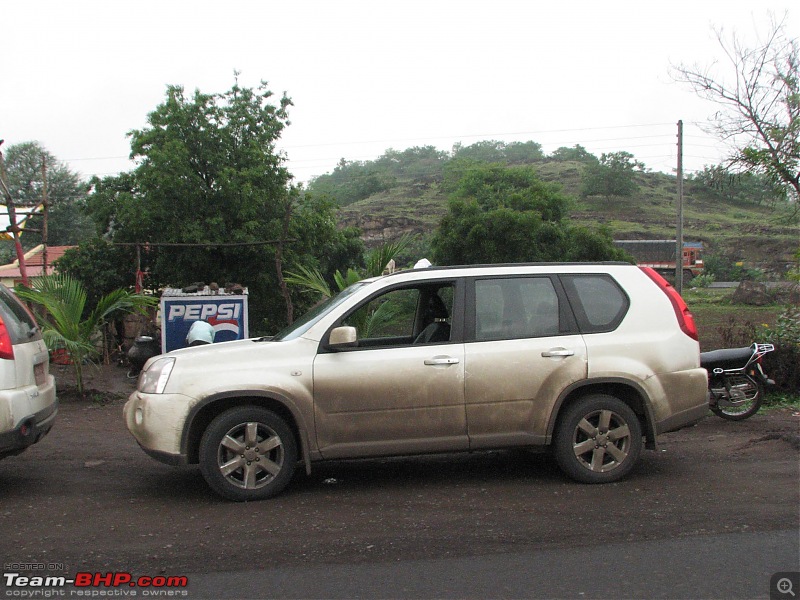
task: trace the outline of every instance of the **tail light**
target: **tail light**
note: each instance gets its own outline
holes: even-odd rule
[[[640,269],[658,285],[670,300],[676,315],[681,330],[688,336],[696,341],[699,340],[698,333],[694,319],[685,302],[675,288],[651,267],[640,267]]]
[[[14,358],[13,344],[7,328],[1,316],[0,319],[0,359],[13,360]]]

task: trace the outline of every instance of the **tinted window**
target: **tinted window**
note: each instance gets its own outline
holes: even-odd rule
[[[17,298],[4,286],[0,285],[0,314],[13,344],[28,342],[41,337],[36,324],[30,314]]]
[[[476,325],[476,337],[478,341],[549,336],[559,334],[559,300],[551,280],[545,277],[524,277],[520,278],[489,279],[475,281]]]
[[[566,289],[582,332],[587,333],[595,333],[611,331],[617,327],[627,311],[629,304],[629,299],[610,275],[597,274],[599,275],[561,275],[562,280]]]

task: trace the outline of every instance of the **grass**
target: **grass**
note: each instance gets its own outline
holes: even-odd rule
[[[754,306],[735,304],[731,301],[732,290],[703,288],[684,291],[684,298],[695,318],[702,351],[731,347],[749,346],[754,341],[765,342],[770,340],[759,339],[759,333],[767,327],[774,327],[778,316],[786,309],[783,305]],[[800,392],[768,391],[763,405],[759,412],[775,410],[785,410],[800,411]]]
[[[759,338],[759,334],[767,327],[773,327],[784,308],[782,305],[754,306],[732,304],[729,299],[730,290],[721,290],[727,294],[717,294],[718,290],[698,290],[683,294],[688,305],[694,316],[698,331],[702,351],[731,347],[747,346],[755,341],[762,342],[767,341]]]
[[[758,412],[774,410],[787,410],[800,411],[800,394],[795,393],[777,392],[767,393],[763,406]]]

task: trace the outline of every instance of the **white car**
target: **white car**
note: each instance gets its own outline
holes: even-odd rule
[[[701,368],[697,332],[690,314],[677,292],[654,271],[622,263],[505,265],[414,269],[359,282],[305,315],[276,336],[181,349],[149,359],[124,410],[127,426],[144,450],[154,457],[171,464],[198,464],[209,485],[219,494],[232,500],[253,500],[275,495],[290,481],[298,461],[309,471],[317,460],[523,447],[550,446],[561,469],[577,481],[596,483],[615,481],[632,470],[644,442],[654,448],[657,435],[694,423],[708,414],[706,371]]]
[[[0,459],[17,454],[41,440],[50,430],[56,418],[58,407],[54,378],[49,372],[49,354],[33,316],[14,294],[0,284]]]

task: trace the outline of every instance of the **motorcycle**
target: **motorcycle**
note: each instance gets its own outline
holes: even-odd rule
[[[774,351],[774,345],[753,343],[750,347],[725,349],[701,353],[701,366],[708,371],[709,405],[712,412],[722,418],[735,421],[747,419],[758,411],[762,403],[766,387],[775,383],[764,372],[762,366],[762,357],[768,353]]]

